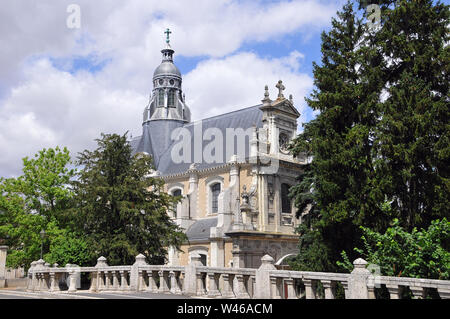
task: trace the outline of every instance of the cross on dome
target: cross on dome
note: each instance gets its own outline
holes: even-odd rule
[[[166,34],[166,43],[169,44],[170,40],[170,34],[172,33],[168,27],[164,33]]]

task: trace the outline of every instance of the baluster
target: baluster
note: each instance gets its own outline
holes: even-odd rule
[[[223,290],[222,297],[227,298],[235,298],[235,296],[233,292],[233,284],[234,275],[226,273],[224,273],[223,275],[222,273],[223,283]]]
[[[287,286],[287,299],[297,299],[297,298],[294,286],[294,279],[292,278],[288,278],[284,279],[284,281]]]
[[[112,272],[110,271],[106,271],[105,274],[105,290],[106,290],[110,291],[112,288]]]
[[[335,299],[335,295],[336,283],[335,281],[327,280],[321,280],[321,282],[324,288],[325,292],[325,299]]]
[[[94,271],[95,272],[91,272],[91,282],[89,290],[91,292],[97,292],[98,290],[98,272]]]
[[[182,283],[181,278],[182,274],[181,271],[176,271],[175,274],[175,294],[182,294]]]
[[[216,297],[221,295],[218,289],[218,279],[219,279],[217,274],[212,272],[213,273],[208,273],[209,283],[208,297]]]
[[[249,299],[250,297],[247,291],[246,292],[245,281],[244,275],[240,274],[236,274],[235,276],[236,290],[235,288],[236,294],[236,298],[241,299]]]
[[[197,282],[197,295],[200,296],[205,295],[207,294],[206,289],[206,287],[204,281],[204,273],[200,272],[196,274]]]
[[[70,273],[69,280],[69,287],[68,292],[76,292],[77,290],[77,280],[75,271],[71,271]]]
[[[400,299],[401,297],[401,287],[397,285],[393,284],[388,285],[387,283],[386,287],[388,290],[390,295],[390,299]]]
[[[159,292],[162,293],[164,293],[169,292],[168,281],[168,275],[167,271],[161,270],[157,273],[159,274],[160,282]]]
[[[113,285],[112,289],[115,290],[120,290],[120,272],[118,271],[112,271],[113,281]]]
[[[53,292],[60,291],[59,284],[59,274],[54,272],[51,272],[50,275],[50,291]]]
[[[103,291],[105,290],[105,286],[104,273],[103,271],[99,271],[98,276],[98,291]]]
[[[120,269],[121,282],[120,289],[121,291],[125,291],[129,288],[127,280],[127,271],[121,270]]]
[[[176,293],[177,283],[176,275],[174,271],[170,271],[169,273],[170,287],[170,291],[173,295],[174,294]]]
[[[271,291],[273,292],[271,293],[272,299],[281,299],[281,295],[280,290],[281,278],[274,277],[270,277]]]
[[[339,283],[341,283],[344,289],[344,295],[345,299],[348,299],[349,297],[348,285],[348,281],[342,281]]]
[[[315,281],[310,279],[303,279],[303,282],[305,286],[305,289],[306,299],[316,299],[316,290]]]
[[[145,280],[144,273],[146,273],[146,271],[140,270],[138,272],[138,291],[145,291],[147,288],[146,282]]]
[[[439,288],[438,286],[437,291],[438,289],[438,293],[441,299],[450,299],[450,289],[443,288]]]
[[[414,297],[414,299],[424,299],[425,297],[425,289],[422,287],[415,286],[411,286],[409,287]]]

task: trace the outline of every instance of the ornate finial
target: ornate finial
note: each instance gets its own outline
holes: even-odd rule
[[[170,34],[172,33],[168,27],[164,33],[166,34],[166,43],[169,44],[170,42]]]
[[[268,106],[272,102],[269,97],[269,94],[268,87],[266,84],[265,87],[264,99],[263,100],[262,99],[263,105]]]
[[[265,90],[264,97],[265,99],[269,98],[269,94],[268,87],[269,86],[265,85]]]
[[[278,99],[282,99],[284,98],[283,91],[284,89],[285,91],[285,86],[283,85],[281,80],[280,79],[275,87],[279,90]]]

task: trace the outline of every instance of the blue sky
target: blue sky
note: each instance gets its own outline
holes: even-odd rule
[[[21,158],[32,155],[44,147],[67,146],[73,154],[96,145],[94,141],[102,133],[123,133],[127,131],[134,136],[141,134],[142,114],[151,91],[153,70],[161,63],[161,50],[165,42],[164,29],[171,28],[171,44],[175,52],[175,63],[183,74],[183,89],[194,120],[200,119],[258,104],[264,96],[264,85],[268,85],[271,98],[276,94],[275,84],[281,79],[286,87],[285,95],[293,94],[295,105],[302,115],[298,126],[314,117],[304,100],[313,88],[312,61],[320,61],[320,33],[330,28],[331,18],[342,5],[340,0],[241,1],[227,0],[196,0],[194,5],[183,0],[164,2],[156,0],[68,0],[52,1],[6,0],[0,13],[1,68],[0,85],[0,147],[6,151],[0,159],[0,176],[13,176],[20,173]],[[80,7],[80,28],[69,28],[67,24],[70,13],[66,10],[71,3]]]

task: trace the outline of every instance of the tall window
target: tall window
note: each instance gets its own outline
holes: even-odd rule
[[[177,197],[182,196],[182,192],[181,189],[174,189],[176,190],[172,191],[172,196]],[[173,208],[174,217],[177,218],[177,207],[175,204]]]
[[[211,210],[212,213],[217,213],[218,211],[218,197],[220,193],[221,189],[221,185],[220,183],[216,183],[211,186],[212,201]]]
[[[175,94],[174,90],[170,90],[168,94],[168,107],[175,107]]]
[[[291,202],[289,196],[289,190],[290,186],[287,184],[281,184],[281,191],[282,209],[282,213],[291,213]]]
[[[158,100],[158,106],[160,107],[164,107],[164,90],[160,89],[159,91]]]

